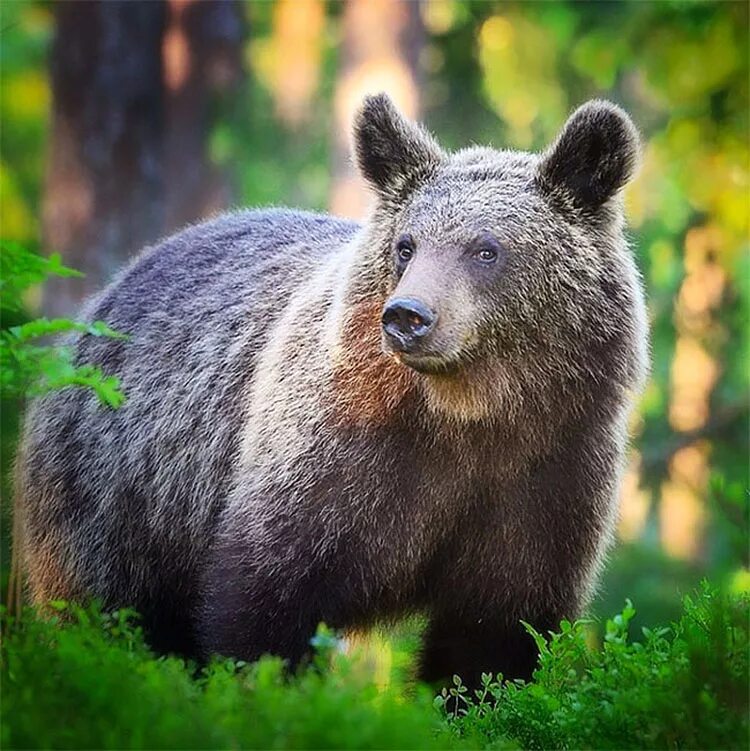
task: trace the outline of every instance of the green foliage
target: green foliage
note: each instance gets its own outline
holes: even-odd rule
[[[539,648],[540,661],[532,683],[501,683],[488,674],[474,696],[458,679],[434,699],[424,686],[409,684],[401,670],[392,669],[387,685],[380,685],[357,653],[343,655],[335,635],[322,627],[313,643],[317,653],[311,664],[289,677],[279,659],[267,657],[252,665],[220,659],[202,668],[173,656],[155,658],[146,646],[134,612],[125,610],[105,614],[95,607],[84,609],[59,601],[50,604],[53,617],[41,618],[29,608],[17,622],[3,615],[4,637],[0,654],[3,691],[0,743],[5,748],[273,748],[735,748],[744,746],[748,736],[748,596],[721,594],[705,585],[697,596],[684,598],[682,617],[670,627],[642,628],[640,642],[628,638],[635,611],[629,600],[622,612],[606,621],[603,645],[592,647],[588,624],[562,622],[559,633],[544,636],[528,627]]]
[[[2,293],[2,309],[19,312],[24,309],[23,294],[33,285],[42,283],[48,276],[53,275],[64,277],[77,276],[82,277],[81,273],[66,267],[62,264],[59,254],[53,254],[46,258],[27,251],[18,243],[5,241],[0,247],[2,251],[0,255],[0,293]]]
[[[44,174],[46,155],[45,143],[48,135],[50,103],[50,88],[45,69],[52,32],[53,9],[48,3],[22,1],[3,3],[0,12],[0,109],[2,116],[0,135],[0,223],[4,236],[23,242],[26,247],[37,249],[39,241],[41,214],[38,210],[40,190]]]
[[[633,633],[640,633],[642,627],[653,623],[670,622],[679,618],[682,608],[683,595],[692,591],[701,579],[702,568],[700,564],[670,557],[657,545],[648,545],[641,542],[628,544],[622,543],[615,548],[608,560],[602,584],[591,605],[591,613],[597,618],[590,628],[603,640],[605,622],[609,615],[622,607],[623,593],[628,593],[633,601],[638,603],[638,611],[630,624]],[[713,580],[724,585],[728,581],[718,578]]]
[[[541,653],[532,684],[500,682],[485,674],[482,687],[473,697],[457,676],[451,689],[445,689],[437,700],[458,736],[475,737],[477,733],[488,739],[515,737],[524,748],[737,748],[746,746],[748,737],[748,622],[750,599],[719,594],[705,584],[698,597],[685,597],[683,615],[670,627],[642,628],[642,641],[631,641],[628,631],[636,610],[628,600],[622,612],[606,622],[604,642],[600,648],[590,647],[590,633],[585,622],[562,623],[560,633],[543,636],[527,626]]]
[[[145,646],[132,612],[120,611],[110,614],[54,603],[69,622],[57,616],[49,620],[38,619],[29,609],[18,623],[6,623],[2,652],[3,701],[0,746],[9,748],[455,748],[457,743],[431,706],[431,697],[423,688],[406,695],[404,686],[394,678],[387,688],[379,688],[354,659],[332,653],[331,634],[322,631],[318,637],[321,648],[314,663],[290,678],[284,675],[282,661],[269,657],[249,666],[232,660],[215,661],[201,670],[175,657],[155,658]]]
[[[75,333],[120,338],[124,337],[101,322],[86,324],[64,319],[39,318],[19,325],[4,327],[0,330],[0,391],[3,399],[41,394],[68,386],[81,386],[91,388],[102,403],[116,408],[125,400],[116,378],[104,375],[100,369],[92,366],[75,364],[72,347],[49,344],[39,344],[40,340],[55,335]],[[79,273],[63,265],[58,254],[44,258],[28,251],[17,243],[5,242],[0,248],[0,291],[2,295],[2,310],[18,314],[24,307],[23,296],[29,288],[44,281],[50,275],[75,276]]]

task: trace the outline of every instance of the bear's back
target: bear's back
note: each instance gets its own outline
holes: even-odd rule
[[[229,322],[235,305],[249,304],[249,311],[267,292],[282,302],[329,253],[351,238],[359,227],[356,223],[321,214],[283,209],[241,211],[222,215],[213,220],[191,226],[145,250],[102,292],[83,307],[82,316],[85,320],[103,320],[112,326],[133,334],[147,325],[174,322],[179,328],[188,323],[201,329],[223,319]]]

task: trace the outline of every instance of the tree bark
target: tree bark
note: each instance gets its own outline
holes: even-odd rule
[[[165,231],[171,231],[199,218],[216,212],[230,205],[231,192],[228,180],[210,161],[208,151],[214,100],[217,95],[234,90],[242,78],[242,44],[245,30],[237,4],[232,0],[168,0],[169,20],[163,44],[166,113],[165,132],[165,190],[166,200]]]
[[[47,315],[70,315],[84,296],[91,294],[121,265],[131,251],[155,236],[163,225],[163,172],[162,163],[163,101],[161,81],[161,43],[165,22],[165,6],[161,3],[78,1],[55,5],[57,27],[51,58],[53,109],[52,140],[43,211],[43,240],[47,250],[61,253],[66,263],[87,274],[83,279],[54,279],[47,287],[43,306]]]
[[[217,2],[98,0],[56,2],[56,33],[51,55],[52,107],[52,133],[43,211],[43,243],[48,252],[60,252],[66,264],[84,272],[83,279],[55,279],[45,287],[43,310],[50,316],[72,315],[84,298],[101,288],[133,253],[172,229],[228,204],[228,188],[210,164],[207,149],[211,120],[212,93],[238,81],[243,27],[238,6],[231,0]]]

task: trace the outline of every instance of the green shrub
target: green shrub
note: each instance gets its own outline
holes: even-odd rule
[[[484,688],[473,698],[458,678],[435,699],[425,686],[410,684],[397,669],[385,686],[378,685],[360,659],[333,651],[334,637],[322,630],[315,641],[317,654],[313,663],[293,676],[286,676],[280,659],[266,658],[250,666],[224,659],[201,669],[176,657],[155,657],[146,646],[133,614],[125,610],[109,614],[56,604],[72,617],[42,620],[29,609],[15,622],[5,616],[1,657],[3,694],[0,741],[3,748],[530,748],[680,748],[723,749],[747,747],[748,598],[718,594],[706,587],[696,598],[686,598],[681,619],[669,628],[644,629],[642,642],[628,639],[632,605],[607,622],[604,645],[592,647],[585,623],[563,623],[559,634],[544,637],[531,630],[542,652],[534,683],[500,683],[487,675]]]
[[[432,706],[432,697],[423,686],[408,692],[395,675],[387,688],[379,688],[356,661],[338,653],[332,657],[332,667],[325,666],[327,649],[320,645],[316,663],[291,678],[285,677],[280,659],[266,658],[250,666],[227,660],[215,662],[203,670],[174,657],[155,658],[146,647],[130,613],[124,611],[108,614],[74,608],[72,623],[39,620],[29,609],[18,623],[7,625],[2,651],[2,748],[456,748],[456,741]]]
[[[561,632],[546,638],[529,628],[540,650],[539,665],[532,684],[500,683],[487,674],[482,690],[471,696],[459,679],[437,699],[459,737],[480,734],[489,741],[507,736],[516,738],[525,749],[562,748],[680,748],[713,749],[746,748],[748,744],[748,597],[720,595],[705,584],[698,598],[685,597],[682,617],[670,627],[642,629],[643,641],[630,641],[627,630],[635,611],[629,601],[622,613],[607,621],[604,642],[600,648],[591,648],[586,623],[561,623]]]
[[[47,337],[74,332],[97,336],[124,337],[99,321],[88,324],[80,323],[67,319],[52,319],[40,318],[13,326],[7,326],[8,314],[18,314],[23,310],[25,293],[32,287],[43,282],[50,276],[81,276],[78,272],[63,265],[57,253],[45,258],[30,252],[17,243],[3,242],[0,248],[0,308],[3,314],[3,323],[0,332],[0,394],[3,399],[35,395],[68,386],[81,386],[93,389],[100,401],[112,407],[120,406],[124,398],[115,376],[106,376],[97,368],[90,365],[75,365],[72,349],[68,346],[42,343]]]

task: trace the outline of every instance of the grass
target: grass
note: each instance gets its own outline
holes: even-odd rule
[[[134,614],[128,611],[109,613],[58,604],[66,616],[42,619],[29,609],[16,622],[4,615],[1,671],[3,695],[0,740],[3,748],[435,748],[702,748],[746,748],[748,739],[748,597],[719,593],[706,586],[696,596],[685,599],[682,616],[672,625],[645,629],[634,640],[628,633],[634,610],[631,605],[606,623],[603,643],[593,646],[587,623],[562,623],[560,633],[546,636],[534,633],[541,654],[533,683],[504,683],[488,675],[483,689],[472,696],[458,678],[438,696],[409,680],[408,658],[415,650],[394,644],[395,665],[386,681],[378,680],[365,659],[337,651],[335,637],[324,630],[317,635],[315,660],[295,675],[286,675],[281,661],[269,656],[252,665],[221,659],[202,669],[175,657],[154,657],[144,642]]]

